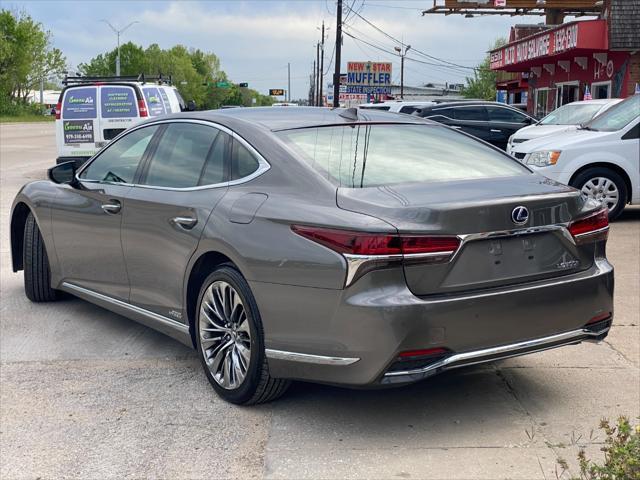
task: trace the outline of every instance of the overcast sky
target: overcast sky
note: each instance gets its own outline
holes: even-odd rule
[[[325,72],[334,47],[335,31],[335,0],[272,1],[268,0],[240,1],[47,1],[36,1],[3,1],[3,8],[24,10],[51,31],[54,45],[64,52],[72,69],[81,63],[116,46],[116,36],[101,19],[107,19],[119,29],[134,20],[140,21],[123,34],[121,42],[132,41],[145,47],[154,42],[165,48],[180,44],[213,52],[220,58],[222,67],[233,82],[249,82],[250,86],[264,93],[270,88],[287,88],[287,62],[291,62],[292,98],[306,97],[315,53],[315,44],[320,38],[319,28],[323,20],[328,28],[328,38],[326,42]],[[468,19],[461,16],[421,15],[421,10],[433,3],[428,0],[355,0],[354,9],[379,28],[421,52],[461,65],[472,66],[480,62],[496,38],[508,35],[510,26],[518,22],[538,23],[542,17],[508,17],[488,16]],[[405,85],[419,85],[429,82],[464,82],[465,69],[437,67],[407,60],[405,66]],[[399,84],[400,68],[399,58],[357,41],[345,35],[342,60],[343,72],[349,60],[393,61],[393,80]],[[346,31],[385,50],[393,50],[395,43],[345,8]],[[434,61],[410,51],[408,57],[428,62]],[[331,70],[325,78],[325,84],[331,81]],[[352,5],[354,0],[345,0],[346,7]]]

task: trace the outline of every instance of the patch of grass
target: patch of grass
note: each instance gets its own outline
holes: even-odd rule
[[[0,116],[0,123],[17,123],[46,122],[51,122],[55,121],[55,116],[47,115],[25,115],[23,116]]]
[[[584,449],[580,449],[578,456],[580,471],[579,477],[574,477],[570,480],[640,480],[640,424],[632,426],[628,418],[620,415],[615,426],[611,426],[610,420],[604,419],[600,422],[599,428],[604,431],[606,437],[604,445],[601,449],[605,454],[604,463],[598,463],[587,457]],[[560,478],[568,471],[567,461],[558,458],[557,462],[561,469]]]

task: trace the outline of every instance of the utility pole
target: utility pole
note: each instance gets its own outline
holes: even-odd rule
[[[126,31],[130,27],[134,24],[141,23],[137,21],[133,21],[123,28],[119,30],[114,27],[108,20],[102,19],[101,21],[105,23],[116,33],[117,37],[117,46],[116,69],[116,76],[119,77],[120,75],[120,35]]]
[[[333,107],[335,108],[339,107],[340,76],[341,70],[341,57],[342,35],[342,6],[343,0],[337,0],[336,26],[335,55],[335,67],[333,79]]]
[[[394,47],[395,51],[397,51],[399,54],[401,58],[401,90],[400,95],[401,99],[404,99],[404,62],[406,54],[410,49],[411,47],[410,45],[404,46],[403,44],[403,48],[399,47]]]
[[[311,95],[310,102],[311,100],[310,106],[315,106],[316,94],[316,83],[317,77],[316,62],[314,59],[313,66],[313,71],[312,86],[311,90],[312,90]]]
[[[290,102],[291,100],[291,86],[290,63],[288,63],[288,81],[287,96],[288,100],[286,101]]]
[[[321,52],[320,71],[319,94],[320,106],[323,106],[323,94],[324,72],[324,60],[325,28],[324,19],[322,25],[322,29]]]
[[[320,59],[320,45],[319,41],[316,45],[316,59],[317,65],[316,80],[316,92],[315,105],[320,107],[320,100],[319,93],[321,89],[321,82]]]

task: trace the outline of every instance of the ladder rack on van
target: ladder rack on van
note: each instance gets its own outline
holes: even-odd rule
[[[143,73],[140,74],[129,76],[71,76],[65,75],[62,84],[66,86],[71,85],[91,84],[98,82],[110,83],[111,82],[137,82],[141,83],[154,82],[161,84],[172,85],[172,75],[164,76],[161,74],[153,76],[148,76]]]

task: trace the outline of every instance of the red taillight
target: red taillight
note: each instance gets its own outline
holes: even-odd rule
[[[139,99],[138,101],[138,105],[139,109],[140,117],[148,117],[148,112],[147,107],[144,100],[143,99]]]
[[[421,357],[419,358],[445,355],[449,353],[449,350],[445,348],[431,348],[429,349],[424,349],[408,351],[400,352],[398,356],[401,360],[402,359],[414,358]]]
[[[59,102],[56,104],[55,111],[55,119],[58,120],[61,118],[61,114],[62,104],[63,103]]]
[[[343,254],[372,256],[379,255],[394,255],[441,254],[445,255],[452,254],[458,247],[460,243],[458,237],[438,236],[422,236],[400,235],[381,233],[372,233],[304,226],[292,225],[292,229],[295,233],[321,244],[335,251]]]
[[[402,236],[402,250],[405,255],[430,253],[437,254],[453,253],[457,250],[460,244],[460,240],[456,237],[436,236]]]
[[[600,235],[598,239],[602,238],[606,239],[609,225],[608,210],[605,208],[593,214],[581,219],[575,221],[569,224],[568,229],[572,236],[577,240],[583,237],[598,233]]]

